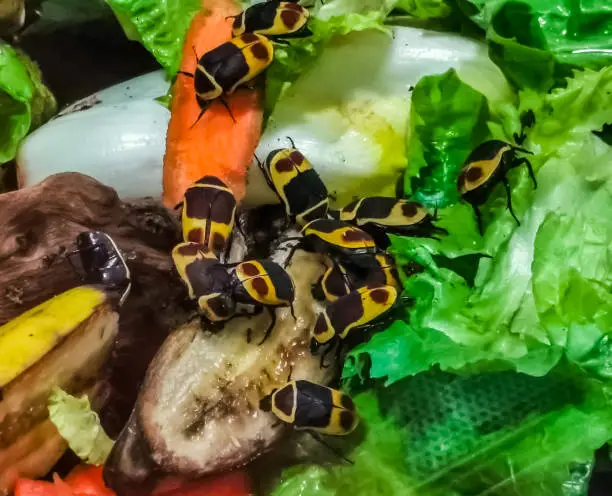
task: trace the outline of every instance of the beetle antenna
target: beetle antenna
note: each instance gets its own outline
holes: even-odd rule
[[[222,103],[228,112],[234,123],[236,123],[236,120],[227,102],[224,98],[220,98],[221,103]]]
[[[521,153],[526,153],[532,155],[534,155],[534,152],[528,150],[520,147],[512,146],[512,148],[516,151],[523,152]]]
[[[354,462],[349,459],[342,454],[339,450],[323,440],[320,435],[319,435],[314,432],[310,431],[306,431],[311,437],[324,446],[339,458],[351,465],[354,465]]]
[[[296,148],[294,141],[291,137],[287,136],[287,138],[291,144],[292,148]]]

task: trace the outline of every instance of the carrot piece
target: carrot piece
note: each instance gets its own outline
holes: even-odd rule
[[[54,484],[56,491],[56,496],[75,496],[75,494],[70,486],[65,482],[54,472],[53,477]]]
[[[171,117],[168,129],[163,171],[163,200],[166,207],[173,208],[180,202],[187,187],[205,175],[215,175],[228,184],[239,202],[244,195],[247,168],[251,161],[261,134],[262,117],[261,92],[249,89],[240,89],[225,98],[237,122],[234,122],[224,106],[219,102],[214,102],[195,125],[201,110],[196,101],[193,79],[179,74],[174,86],[171,107]],[[237,14],[240,10],[232,0],[205,0],[205,9],[194,17],[187,34],[182,56],[181,70],[193,74],[197,65],[196,54],[199,58],[206,52],[230,39],[232,20],[226,17]]]
[[[57,496],[57,490],[54,484],[49,482],[27,479],[18,479],[15,486],[14,493],[15,496]]]
[[[72,470],[69,475],[65,478],[65,482],[71,487],[75,495],[80,496],[115,496],[115,492],[106,487],[103,478],[103,466],[79,465]]]

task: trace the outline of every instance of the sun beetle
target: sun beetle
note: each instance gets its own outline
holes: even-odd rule
[[[197,243],[205,246],[207,251],[213,252],[218,258],[229,250],[232,231],[234,226],[236,207],[237,202],[232,191],[225,183],[215,176],[205,176],[190,186],[185,192],[182,204],[182,229],[184,241]]]
[[[85,284],[99,285],[112,294],[118,294],[118,302],[121,306],[125,301],[131,289],[131,274],[127,264],[120,250],[110,235],[100,231],[85,231],[76,236],[76,250],[68,255],[68,261],[81,275]],[[77,254],[79,258],[80,271],[74,264],[71,258]]]
[[[507,177],[507,173],[512,169],[525,164],[536,189],[537,183],[530,161],[526,158],[517,156],[517,152],[532,154],[529,151],[499,140],[491,140],[483,143],[473,150],[467,158],[459,175],[457,183],[458,190],[464,200],[471,204],[477,219],[479,231],[482,235],[482,221],[479,207],[485,203],[495,186],[501,182],[505,187],[507,198],[507,206],[516,223],[521,225],[512,208],[511,191]]]
[[[292,148],[278,149],[270,152],[264,163],[257,161],[267,183],[285,206],[287,214],[291,221],[296,223],[302,227],[314,219],[326,217],[329,205],[329,200],[327,188],[308,160],[295,147],[292,141]]]
[[[363,285],[387,285],[392,286],[398,289],[401,287],[395,261],[390,255],[384,252],[380,252],[373,257],[377,267],[368,269],[366,271],[339,263],[334,263],[313,286],[312,294],[315,299],[332,302]]]
[[[267,308],[271,318],[271,322],[261,343],[266,340],[276,322],[275,307],[290,307],[293,315],[293,303],[295,296],[295,286],[289,274],[278,264],[269,260],[251,260],[234,264],[222,264],[203,246],[196,243],[181,243],[173,249],[172,256],[179,275],[187,286],[190,298],[197,301],[202,315],[210,322],[222,322],[233,317],[256,314]],[[237,312],[238,303],[255,306],[255,312]]]
[[[239,87],[251,82],[271,64],[274,54],[273,43],[264,36],[253,33],[245,33],[224,43],[209,51],[199,58],[196,53],[197,65],[194,73],[179,71],[180,74],[193,78],[196,97],[197,102],[201,110],[192,127],[197,123],[213,100],[219,99],[226,108],[231,117],[235,120],[230,108],[223,96],[232,94]]]
[[[260,401],[260,409],[266,412],[271,412],[281,421],[291,425],[298,430],[307,430],[326,435],[339,436],[347,435],[354,431],[360,421],[354,404],[350,397],[340,391],[305,380],[294,380],[275,390]]]
[[[302,238],[288,238],[287,240],[294,239],[300,242],[293,246],[289,255],[289,259],[298,248],[317,253],[328,254],[334,262],[348,263],[364,270],[376,268],[376,263],[372,255],[376,254],[377,248],[373,238],[366,232],[345,222],[334,219],[322,218],[311,221],[301,229]]]
[[[313,354],[317,353],[321,346],[327,346],[327,350],[321,358],[321,365],[323,366],[325,356],[338,342],[346,339],[350,333],[367,330],[382,323],[378,320],[393,308],[398,298],[398,292],[395,287],[384,285],[368,285],[357,289],[327,305],[323,312],[319,314],[316,320],[310,345],[310,349]]]
[[[298,38],[310,36],[312,33],[308,28],[309,11],[294,1],[286,1],[272,0],[252,5],[236,16],[233,16],[232,36],[236,37],[249,32],[265,36],[273,40],[279,40],[289,38]]]
[[[233,272],[232,293],[235,302],[254,305],[257,309],[255,313],[267,308],[271,318],[271,322],[260,344],[267,339],[276,322],[276,314],[273,308],[280,307],[289,307],[295,320],[293,305],[295,294],[295,286],[291,277],[282,266],[275,262],[268,260],[249,260],[236,265]]]
[[[432,215],[418,202],[395,198],[378,196],[379,197],[367,197],[355,200],[342,208],[339,214],[340,220],[354,224],[372,235],[378,245],[384,249],[388,247],[390,243],[385,233],[390,233],[407,236],[422,237],[433,237],[438,234],[448,234],[447,230],[434,226],[435,215]]]
[[[346,267],[339,263],[333,263],[312,287],[312,294],[315,299],[331,302],[349,293],[353,289],[353,279],[352,275],[348,273]]]
[[[172,251],[172,256],[174,264],[180,277],[185,284],[188,290],[189,298],[194,299],[198,299],[203,295],[219,293],[223,293],[230,281],[227,271],[212,252],[206,248],[206,246],[193,242],[185,242],[177,244]],[[220,319],[210,319],[213,320],[222,320]]]

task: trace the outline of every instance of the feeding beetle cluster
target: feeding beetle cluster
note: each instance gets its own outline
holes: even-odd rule
[[[386,321],[399,298],[400,283],[394,260],[385,250],[389,245],[387,232],[429,237],[446,231],[434,225],[435,218],[416,202],[388,197],[370,197],[356,200],[337,212],[330,209],[328,190],[315,169],[292,142],[292,147],[272,151],[263,163],[258,162],[264,177],[283,205],[289,222],[299,228],[301,236],[284,239],[288,243],[296,241],[291,247],[288,261],[298,249],[325,255],[327,270],[312,288],[313,297],[327,304],[317,317],[312,332],[310,348],[312,354],[321,354],[321,366],[325,367],[325,357],[333,349],[340,355],[349,336],[358,336]],[[239,315],[252,315],[266,309],[273,318],[260,345],[275,327],[275,307],[292,307],[295,295],[294,283],[285,269],[271,260],[252,260],[230,264],[226,262],[235,220],[236,201],[230,189],[217,177],[205,176],[186,190],[182,204],[182,223],[183,241],[174,248],[172,254],[177,271],[187,287],[190,298],[197,302],[202,317],[212,324],[225,321]],[[357,422],[352,401],[341,392],[305,381],[291,381],[262,400],[262,408],[271,410],[281,420],[316,432],[335,435],[347,434],[353,430]],[[250,305],[254,310],[248,313],[237,311],[238,304]]]
[[[259,166],[267,182],[284,206],[289,221],[301,229],[301,235],[291,250],[301,249],[326,256],[329,263],[325,273],[313,287],[313,296],[327,305],[317,317],[312,332],[310,352],[321,355],[321,366],[325,367],[325,357],[333,349],[339,357],[350,338],[380,325],[389,317],[399,298],[400,282],[394,260],[386,251],[390,244],[387,234],[433,237],[447,234],[446,230],[435,225],[436,217],[418,202],[390,197],[358,198],[338,211],[330,210],[328,189],[310,163],[292,142],[292,147],[273,151]],[[251,260],[233,264],[223,263],[228,253],[236,208],[236,201],[230,189],[218,178],[207,175],[185,192],[182,215],[183,242],[175,247],[172,254],[178,273],[187,286],[190,298],[197,302],[201,315],[211,323],[222,322],[246,313],[238,310],[240,304],[252,306],[251,315],[266,309],[272,318],[261,345],[274,329],[277,307],[293,307],[296,286],[285,269],[271,260]],[[294,1],[270,0],[251,6],[233,18],[232,39],[199,57],[194,73],[180,72],[194,80],[196,100],[201,110],[194,126],[212,102],[218,99],[234,118],[225,97],[241,86],[253,87],[256,78],[272,63],[275,43],[286,43],[285,39],[309,36],[309,11]],[[339,391],[302,380],[290,381],[261,400],[261,410],[273,412],[280,420],[298,428],[331,435],[344,435],[353,431],[358,421],[352,400]],[[482,224],[479,207],[485,203],[494,187],[501,182],[506,187],[508,208],[515,221],[507,172],[525,163],[536,186],[530,161],[517,155],[528,151],[504,142],[494,140],[483,143],[470,154],[458,178],[457,187],[462,198],[473,206],[480,232]]]

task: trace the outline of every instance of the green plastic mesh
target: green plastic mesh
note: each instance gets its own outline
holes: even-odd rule
[[[580,412],[567,416],[568,411],[583,403],[586,392],[581,389],[585,385],[563,376],[553,374],[542,377],[535,377],[509,372],[482,374],[465,377],[437,371],[421,374],[405,380],[400,385],[382,389],[380,393],[380,406],[392,405],[385,413],[393,415],[405,429],[405,464],[411,477],[424,494],[469,496],[476,495],[515,495],[524,492],[529,494],[556,495],[585,494],[590,468],[588,453],[583,460],[567,460],[564,470],[557,475],[548,473],[548,477],[538,477],[537,472],[559,466],[565,448],[551,445],[546,432],[563,427],[562,422],[580,419]],[[543,483],[540,491],[532,485],[543,480],[551,481],[550,487]],[[562,494],[558,491],[561,483],[567,480]]]

